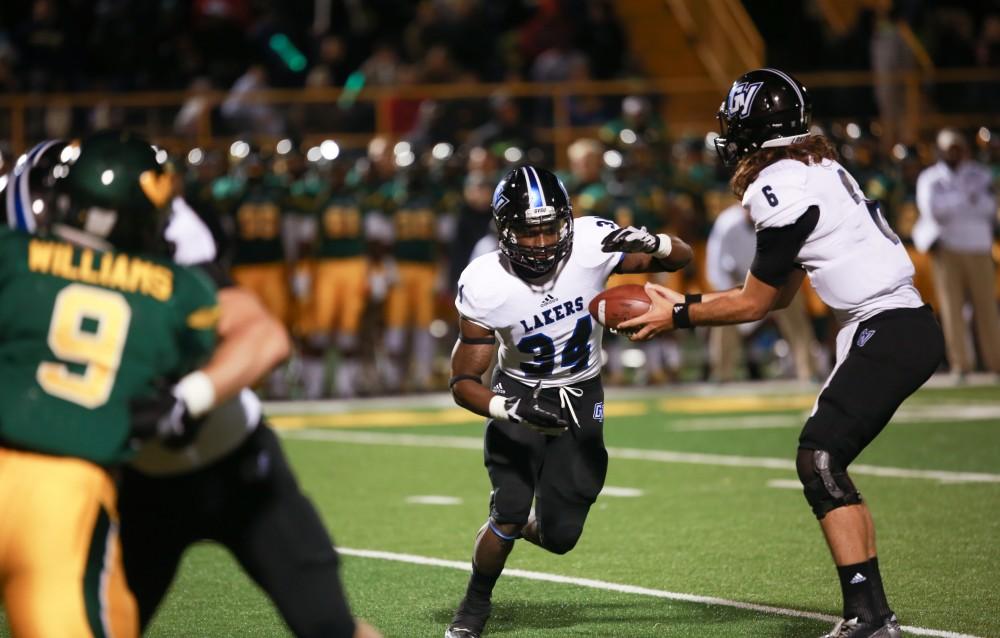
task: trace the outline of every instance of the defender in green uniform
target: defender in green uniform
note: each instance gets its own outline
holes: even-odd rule
[[[335,391],[338,398],[356,395],[359,372],[359,334],[367,296],[368,264],[365,241],[365,213],[358,190],[347,183],[347,166],[342,159],[330,166],[327,197],[315,209],[316,240],[313,252],[315,263],[312,280],[312,312],[307,323],[306,352],[303,358],[303,374],[306,398],[318,398],[326,395],[325,356],[331,345],[335,346],[338,356],[335,378]]]
[[[245,161],[246,178],[239,195],[235,198],[230,212],[233,218],[235,234],[232,274],[237,284],[254,292],[261,300],[272,315],[287,324],[290,318],[289,311],[290,306],[289,281],[282,235],[282,215],[288,189],[277,177],[267,174],[263,159],[254,154]]]
[[[386,346],[392,370],[387,380],[390,391],[399,388],[399,377],[410,376],[414,390],[427,390],[430,386],[435,343],[429,330],[435,314],[435,292],[440,271],[439,262],[440,229],[442,220],[441,194],[431,181],[424,166],[415,164],[398,180],[396,198],[397,204],[392,216],[394,232],[393,255],[396,261],[398,278],[388,295],[386,305]],[[402,374],[407,330],[412,333],[411,352],[412,376]]]
[[[172,191],[171,176],[163,171],[150,144],[126,134],[103,133],[76,144],[37,149],[12,177],[11,188],[28,191],[26,174],[41,160],[53,162],[46,174],[54,181],[49,199],[7,197],[15,220],[44,214],[51,237],[32,236],[6,228],[0,229],[0,379],[0,524],[0,589],[13,636],[130,637],[139,635],[135,602],[125,582],[117,533],[116,489],[107,468],[131,455],[130,402],[155,392],[159,379],[176,379],[209,354],[214,344],[216,309],[215,290],[207,279],[157,256],[165,248],[162,232]],[[28,210],[29,204],[44,203],[42,210]]]

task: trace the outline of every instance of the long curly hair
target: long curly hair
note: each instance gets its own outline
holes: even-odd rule
[[[750,184],[754,181],[763,169],[773,163],[783,159],[792,159],[808,164],[820,163],[824,159],[839,160],[839,155],[833,143],[823,135],[811,135],[803,140],[787,146],[764,148],[741,159],[738,164],[730,182],[733,191],[737,197],[741,198]]]

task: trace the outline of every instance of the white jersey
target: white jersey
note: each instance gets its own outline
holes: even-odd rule
[[[914,268],[901,242],[888,225],[875,203],[866,200],[855,179],[837,162],[829,160],[810,165],[787,158],[764,168],[744,194],[742,205],[748,207],[757,231],[791,225],[812,206],[819,207],[819,220],[801,248],[795,261],[805,269],[819,297],[832,309],[841,323],[859,321],[891,308],[918,307],[924,303],[913,285]]]
[[[529,282],[516,275],[506,258],[497,250],[478,257],[467,266],[459,278],[456,306],[462,317],[495,332],[499,341],[499,366],[504,373],[528,385],[534,385],[541,381],[543,387],[566,386],[592,378],[600,373],[603,327],[592,319],[588,309],[590,301],[604,289],[608,278],[624,256],[621,252],[607,253],[601,251],[601,240],[618,226],[608,220],[588,216],[575,219],[572,251],[549,276],[538,281]]]
[[[734,204],[720,213],[713,224],[706,245],[706,274],[708,282],[717,290],[726,290],[742,285],[754,259],[756,247],[756,239],[753,227],[747,217],[745,209],[740,204]]]
[[[245,388],[236,396],[214,408],[209,412],[195,440],[189,445],[179,449],[169,448],[154,440],[144,444],[130,464],[138,470],[149,475],[171,475],[191,472],[218,460],[239,446],[257,426],[261,417],[261,403],[255,392]],[[214,239],[208,227],[183,199],[177,198],[173,201],[171,218],[164,235],[174,244],[174,261],[179,264],[188,265],[212,261],[217,251]]]

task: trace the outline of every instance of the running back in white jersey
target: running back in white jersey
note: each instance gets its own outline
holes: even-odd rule
[[[590,300],[604,289],[608,278],[624,256],[621,252],[606,253],[601,251],[601,240],[618,226],[611,221],[591,216],[575,219],[572,251],[547,278],[530,283],[516,275],[498,250],[474,259],[460,275],[456,306],[462,317],[495,332],[499,341],[499,367],[505,374],[532,386],[541,381],[544,387],[565,386],[594,377],[600,373],[603,327],[591,319],[588,309]]]
[[[743,205],[748,207],[757,231],[791,225],[812,206],[819,207],[819,221],[800,249],[796,262],[804,267],[819,297],[831,308],[842,323],[862,320],[889,308],[917,307],[924,305],[912,282],[914,268],[902,244],[883,217],[876,203],[866,200],[855,179],[837,161],[825,160],[819,164],[809,164],[785,158],[763,169],[744,194]]]

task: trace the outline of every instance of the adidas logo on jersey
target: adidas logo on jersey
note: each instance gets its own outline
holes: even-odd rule
[[[849,583],[853,585],[859,584],[868,581],[861,573],[857,573],[850,579]]]
[[[558,300],[550,294],[546,294],[545,298],[541,301],[541,307],[545,307],[557,302]]]
[[[502,384],[498,382],[493,386],[492,390],[495,394],[502,395],[506,395],[506,392]]]

